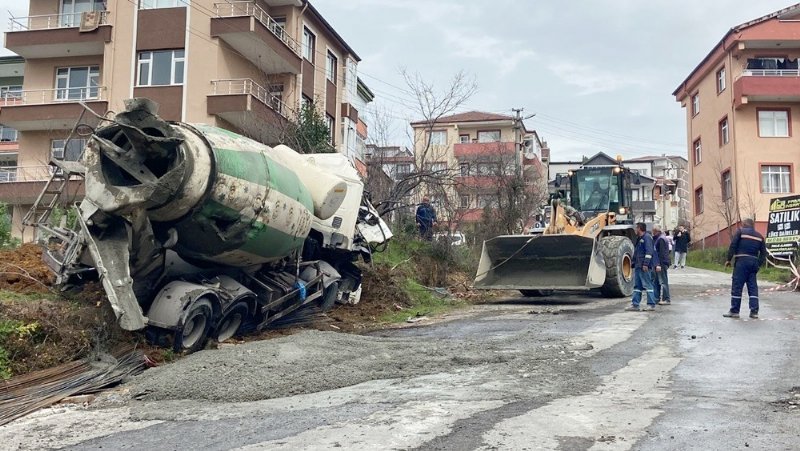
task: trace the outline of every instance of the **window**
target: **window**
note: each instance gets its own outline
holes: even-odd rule
[[[497,196],[493,195],[478,195],[477,198],[478,208],[492,207],[496,207],[498,203]]]
[[[500,130],[494,130],[492,131],[478,131],[477,135],[479,143],[483,143],[500,142]]]
[[[18,134],[17,130],[13,128],[0,125],[0,141],[5,142],[14,142],[18,141]]]
[[[429,164],[429,170],[432,172],[439,172],[446,171],[447,169],[447,163],[445,162],[435,162]]]
[[[153,86],[176,85],[183,84],[184,78],[184,50],[168,50],[164,51],[142,52],[139,55],[139,60],[138,67],[139,73],[138,86]]]
[[[719,135],[720,147],[721,147],[729,143],[729,129],[728,120],[727,116],[719,122]]]
[[[338,61],[335,55],[329,51],[328,51],[327,55],[326,76],[328,80],[335,84],[336,84],[337,79]]]
[[[651,201],[652,199],[652,187],[647,187],[647,186],[642,188],[642,200],[645,201]]]
[[[316,49],[315,50],[316,37],[309,29],[304,27],[303,34],[303,57],[310,62],[314,63],[315,60],[314,57]]]
[[[791,169],[789,165],[761,165],[761,189],[762,193],[790,193],[792,188],[791,183]]]
[[[722,197],[723,200],[729,200],[732,196],[732,178],[730,170],[727,170],[722,173],[721,181],[722,183],[721,189]]]
[[[0,99],[4,100],[13,99],[22,99],[22,85],[11,85],[9,86],[0,86]]]
[[[497,163],[487,163],[483,162],[476,165],[476,171],[477,175],[484,176],[496,176],[500,175],[500,165]]]
[[[56,100],[81,100],[98,98],[99,94],[99,66],[84,66],[82,67],[74,67],[58,68],[56,74]]]
[[[703,197],[703,190],[702,186],[698,187],[695,191],[695,214],[699,214],[703,213],[704,206],[703,203],[704,198]]]
[[[640,191],[637,189],[631,191],[631,200],[635,202],[640,200]]]
[[[699,138],[693,142],[693,154],[694,164],[697,165],[701,163],[702,159],[702,148],[701,139]]]
[[[334,145],[334,135],[335,119],[331,116],[326,114],[326,124],[328,128],[329,141],[328,139],[328,141],[330,145]]]
[[[750,70],[796,70],[798,69],[798,60],[781,57],[758,57],[756,58],[751,58],[747,60],[747,69]]]
[[[465,209],[469,208],[470,206],[470,196],[468,195],[460,195],[459,198],[460,204],[460,208]]]
[[[82,156],[84,149],[87,144],[87,139],[81,138],[74,138],[68,141],[64,139],[56,139],[51,141],[51,157],[55,159],[71,161],[78,161]]]
[[[313,107],[313,100],[307,96],[306,95],[302,95],[301,100],[301,108],[306,109],[304,108]]]
[[[270,84],[269,87],[269,96],[270,106],[276,111],[281,113],[285,113],[283,109],[283,102],[284,84]]]
[[[726,72],[724,66],[723,68],[722,68],[716,73],[717,81],[717,92],[718,94],[724,91],[726,87]]]
[[[276,36],[283,40],[285,37],[286,17],[274,17],[270,24],[271,24],[270,29]]]
[[[396,167],[396,174],[399,175],[406,175],[411,173],[411,165],[408,163],[403,163],[401,164],[397,164]]]
[[[463,135],[459,135],[459,142],[463,144],[466,143],[470,143],[470,135],[466,134],[461,134]]]
[[[700,113],[700,104],[699,93],[694,95],[693,95],[691,99],[692,105],[692,115],[695,116]]]
[[[180,0],[140,0],[140,9],[147,9],[170,8],[184,6],[180,4]]]
[[[460,175],[463,176],[469,176],[469,163],[460,163],[459,167],[460,169]]]
[[[758,110],[759,136],[762,137],[790,137],[789,122],[789,112],[785,110]]]
[[[430,145],[447,145],[447,135],[446,131],[430,131],[429,134],[429,141]]]
[[[105,11],[105,0],[61,0],[61,8],[60,25],[63,27],[78,27],[81,22],[81,17],[83,12],[96,11]]]

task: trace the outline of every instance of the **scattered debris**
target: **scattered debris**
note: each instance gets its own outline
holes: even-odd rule
[[[129,348],[119,351],[113,356],[106,356],[102,360],[70,362],[59,366],[35,372],[0,383],[0,426],[37,410],[59,402],[71,397],[96,393],[102,389],[118,384],[130,376],[140,373],[145,367],[144,355],[141,351]],[[83,402],[88,402],[89,398],[84,398]]]
[[[405,321],[408,323],[415,323],[426,320],[429,318],[426,316],[420,316],[418,317],[410,317]]]

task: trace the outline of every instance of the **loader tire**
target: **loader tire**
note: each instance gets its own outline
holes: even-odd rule
[[[601,288],[601,293],[606,297],[628,297],[632,295],[633,291],[633,260],[634,248],[633,244],[629,238],[624,236],[608,236],[600,239],[601,251],[605,261],[606,267],[606,279],[604,284]]]
[[[318,305],[323,312],[327,312],[331,310],[334,306],[338,298],[339,292],[339,282],[333,282],[326,288],[324,290],[322,297],[321,297]]]
[[[522,295],[526,297],[541,297],[550,296],[553,294],[554,290],[540,290],[534,289],[532,290],[519,290]]]

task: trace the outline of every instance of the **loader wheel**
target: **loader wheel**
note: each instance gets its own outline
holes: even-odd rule
[[[245,321],[248,315],[248,305],[244,302],[239,302],[229,309],[220,322],[215,334],[215,337],[218,342],[222,342],[234,336],[239,330],[241,326]]]
[[[175,332],[175,337],[173,345],[174,351],[179,352],[187,352],[191,353],[200,349],[205,345],[212,322],[212,316],[213,312],[211,303],[208,299],[202,298],[193,303],[189,311],[186,316],[181,328]]]
[[[601,251],[605,260],[606,268],[606,280],[604,284],[601,288],[601,293],[606,297],[629,297],[633,292],[633,259],[634,248],[630,238],[623,236],[608,236],[600,239]]]
[[[535,290],[519,290],[522,295],[526,297],[541,297],[550,296],[553,294],[554,290],[539,290],[533,289]]]
[[[338,297],[339,291],[339,281],[331,283],[324,291],[320,299],[319,304],[320,309],[324,312],[326,312],[332,309]]]

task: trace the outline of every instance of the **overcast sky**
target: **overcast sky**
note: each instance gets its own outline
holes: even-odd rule
[[[389,108],[400,119],[412,113],[403,105],[410,102],[397,68],[405,67],[443,84],[455,73],[462,69],[475,77],[479,91],[467,105],[471,109],[511,114],[511,108],[525,107],[525,114],[537,114],[525,124],[539,132],[550,144],[553,160],[573,159],[603,151],[628,157],[665,153],[686,155],[684,111],[670,94],[731,27],[793,4],[788,0],[390,0],[315,0],[314,4],[362,58],[359,68],[362,78],[377,95],[375,104]]]
[[[387,111],[395,118],[394,133],[398,144],[406,144],[407,119],[420,119],[406,106],[412,101],[399,73],[401,66],[443,85],[461,69],[475,78],[479,90],[465,108],[511,114],[511,108],[525,108],[525,114],[537,114],[525,124],[538,131],[550,144],[553,160],[575,159],[601,151],[630,157],[666,153],[686,155],[684,111],[670,94],[731,27],[790,5],[790,0],[379,0],[311,0],[320,11],[362,58],[359,68],[360,75],[377,96],[371,107]],[[0,0],[4,28],[8,26],[8,11],[17,16],[27,16],[27,1]]]

